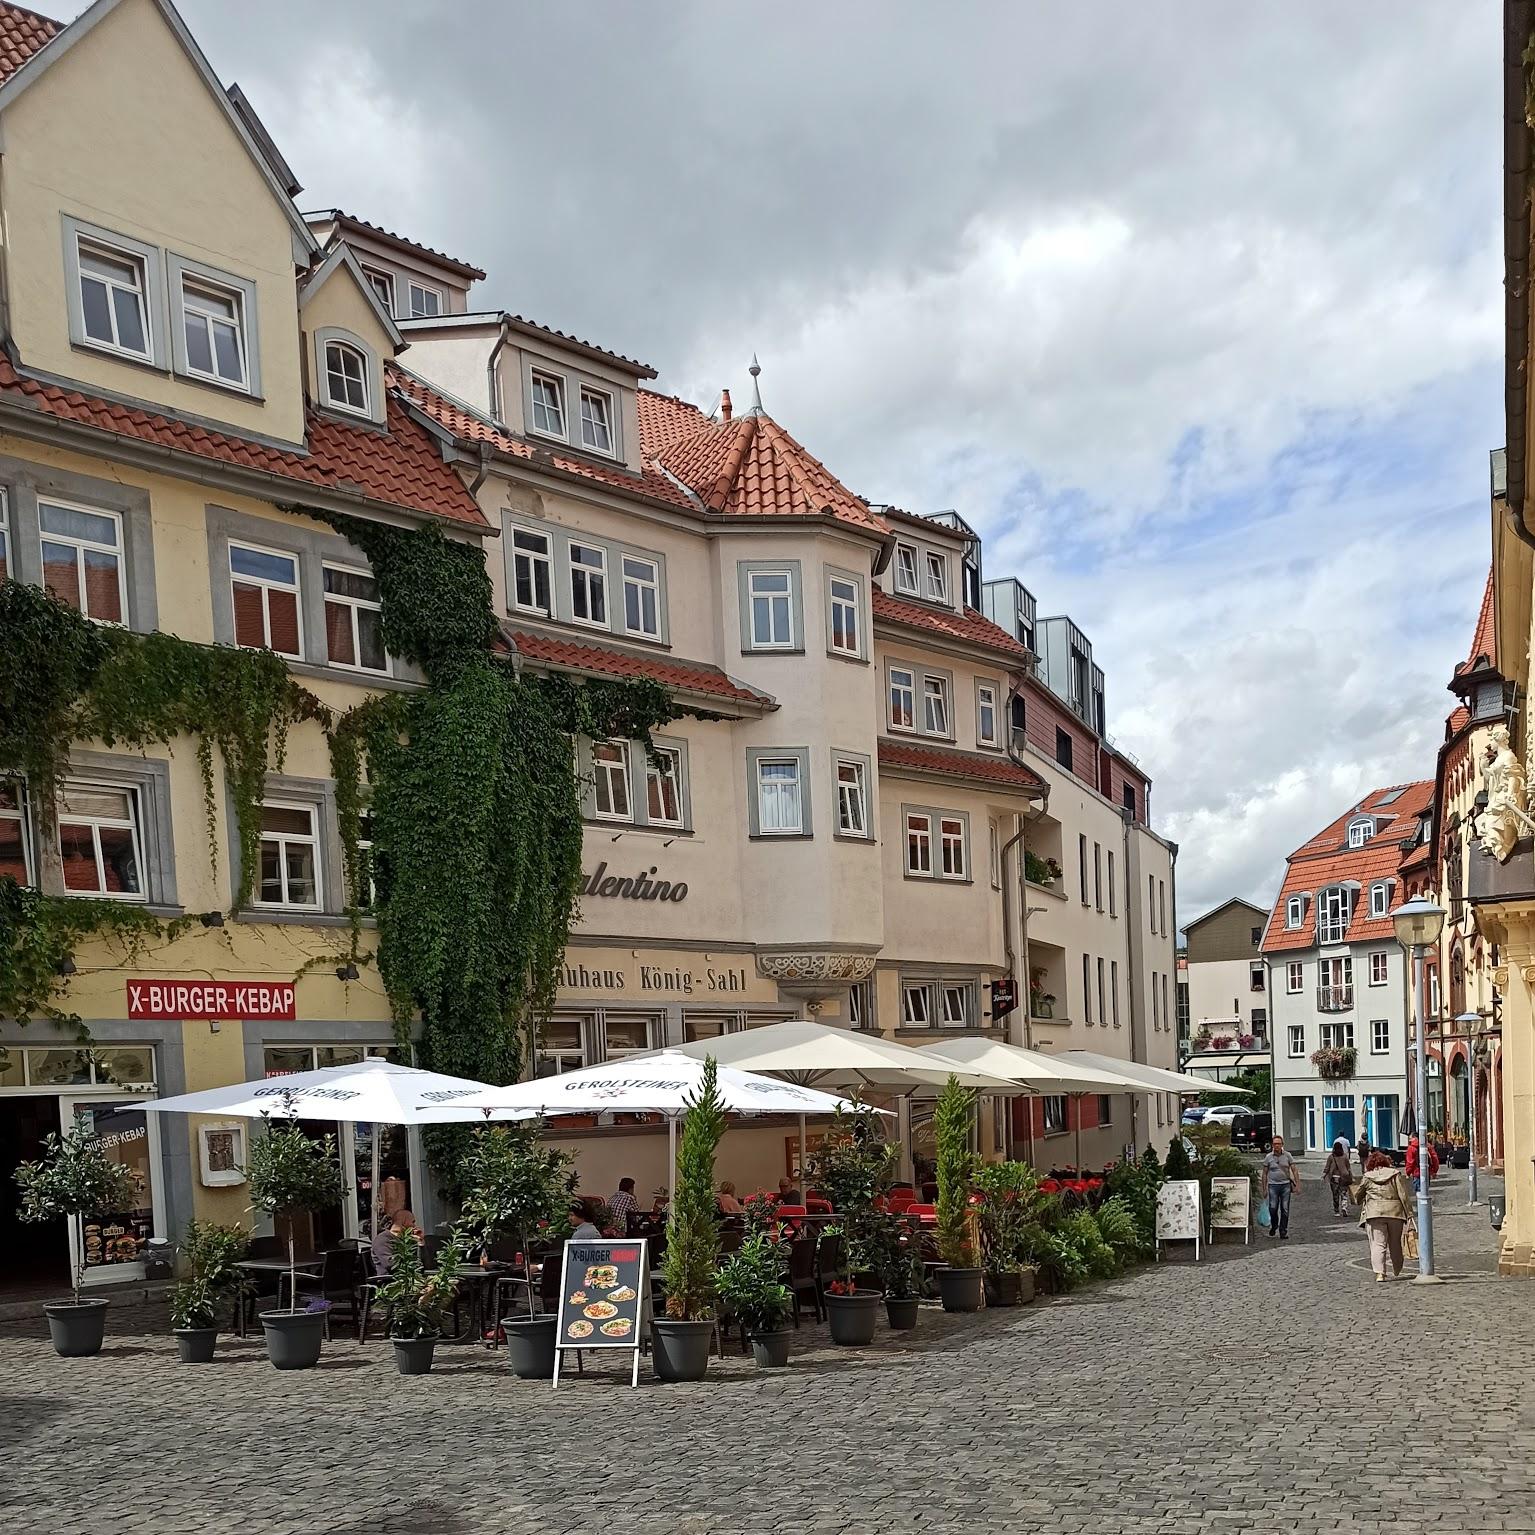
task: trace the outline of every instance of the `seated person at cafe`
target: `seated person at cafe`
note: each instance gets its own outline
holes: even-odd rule
[[[795,1206],[802,1205],[803,1201],[800,1191],[789,1178],[785,1177],[779,1179],[778,1190],[778,1203]]]
[[[596,1225],[592,1223],[585,1202],[578,1199],[571,1202],[569,1211],[573,1229],[570,1240],[581,1241],[602,1241],[602,1233]]]
[[[734,1183],[728,1180],[720,1182],[717,1200],[718,1208],[720,1213],[728,1216],[739,1215],[743,1213],[743,1207],[736,1194]]]
[[[394,1240],[403,1232],[412,1232],[419,1244],[425,1235],[419,1227],[413,1214],[409,1209],[401,1208],[393,1212],[385,1226],[375,1236],[372,1243],[372,1254],[376,1272],[380,1274],[388,1274],[392,1266],[392,1251]]]
[[[631,1177],[625,1177],[620,1180],[617,1192],[610,1197],[608,1205],[612,1218],[612,1222],[619,1235],[627,1235],[631,1228],[633,1219],[638,1213],[638,1202],[634,1194],[635,1180]]]

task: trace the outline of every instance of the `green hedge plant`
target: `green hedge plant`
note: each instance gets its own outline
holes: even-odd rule
[[[935,1139],[937,1184],[936,1233],[940,1259],[952,1269],[970,1269],[979,1266],[968,1201],[976,1161],[970,1147],[972,1095],[952,1074],[936,1100],[933,1121]]]
[[[666,1251],[663,1268],[668,1318],[690,1322],[713,1317],[720,1242],[714,1185],[714,1164],[717,1147],[725,1127],[725,1109],[717,1088],[717,1064],[712,1056],[707,1058],[701,1082],[682,1120],[678,1151],[677,1184],[668,1214]]]

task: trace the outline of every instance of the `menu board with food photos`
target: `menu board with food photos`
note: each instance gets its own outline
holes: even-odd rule
[[[563,1350],[628,1349],[635,1352],[631,1384],[637,1384],[643,1320],[649,1287],[647,1241],[640,1239],[625,1241],[569,1241],[564,1246],[554,1382],[557,1388]]]
[[[111,1102],[78,1106],[77,1121],[91,1137],[91,1143],[104,1152],[109,1160],[127,1168],[134,1188],[134,1206],[127,1210],[86,1216],[81,1226],[84,1265],[87,1269],[142,1261],[146,1246],[153,1231],[153,1214],[150,1189],[151,1163],[146,1112],[140,1104]]]

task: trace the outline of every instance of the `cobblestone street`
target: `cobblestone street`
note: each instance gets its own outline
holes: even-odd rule
[[[734,1355],[701,1386],[643,1385],[631,1393],[613,1361],[558,1390],[511,1378],[501,1357],[472,1346],[443,1349],[430,1377],[399,1378],[385,1344],[333,1340],[316,1372],[281,1375],[268,1367],[260,1340],[223,1340],[215,1365],[179,1366],[160,1311],[117,1307],[100,1358],[58,1360],[38,1324],[0,1325],[0,1436],[6,1464],[0,1530],[35,1535],[183,1535],[215,1529],[254,1535],[474,1535],[494,1531],[734,1532],[1103,1531],[1124,1535],[1221,1530],[1338,1535],[1535,1529],[1534,1287],[1492,1276],[1494,1245],[1484,1206],[1466,1213],[1463,1174],[1436,1187],[1442,1287],[1374,1284],[1356,1227],[1327,1213],[1313,1166],[1296,1208],[1292,1240],[1221,1248],[1207,1264],[1170,1263],[1027,1309],[951,1319],[932,1307],[909,1343],[881,1329],[879,1348],[834,1354],[808,1325],[791,1370],[760,1375]]]

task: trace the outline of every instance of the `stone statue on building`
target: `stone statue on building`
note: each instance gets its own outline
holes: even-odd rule
[[[1508,860],[1520,835],[1535,832],[1535,821],[1527,814],[1528,792],[1524,767],[1511,748],[1509,733],[1505,727],[1499,726],[1492,731],[1483,766],[1483,781],[1488,803],[1480,816],[1480,845],[1501,864]]]

